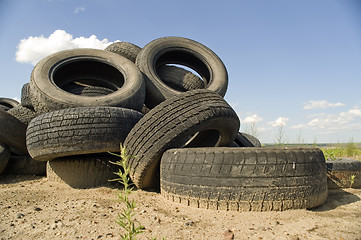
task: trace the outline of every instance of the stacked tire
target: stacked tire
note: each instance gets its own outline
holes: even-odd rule
[[[45,163],[38,162],[31,158],[27,150],[25,138],[26,138],[26,121],[23,119],[29,119],[28,114],[27,116],[28,109],[22,105],[23,104],[15,100],[7,98],[0,98],[0,124],[1,128],[0,133],[0,174],[30,175],[39,175],[41,176],[45,175]]]
[[[18,121],[25,125],[25,137],[21,139],[30,156],[37,161],[47,163],[46,171],[49,179],[64,182],[73,187],[84,188],[99,186],[107,182],[116,170],[110,162],[119,160],[108,152],[118,153],[122,143],[130,156],[130,178],[138,189],[159,190],[165,198],[197,207],[241,211],[258,211],[316,207],[322,204],[327,196],[326,169],[324,156],[319,149],[262,148],[258,138],[239,131],[240,123],[236,113],[224,99],[228,85],[228,76],[226,68],[221,60],[211,49],[194,40],[178,37],[166,37],[152,40],[142,48],[128,42],[115,42],[103,50],[89,49],[72,49],[52,54],[41,60],[32,71],[30,82],[23,86],[23,106],[31,110],[33,115]]]

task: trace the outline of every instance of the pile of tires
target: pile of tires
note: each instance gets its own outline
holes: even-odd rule
[[[13,112],[3,111],[23,126],[17,128],[21,133],[14,134],[11,128],[0,140],[5,145],[23,152],[36,161],[46,163],[46,174],[49,179],[64,182],[73,187],[86,188],[102,185],[114,177],[116,157],[108,152],[118,153],[122,143],[129,155],[130,178],[138,189],[159,190],[165,198],[192,206],[205,208],[244,211],[282,210],[300,208],[312,208],[320,205],[327,199],[327,181],[325,159],[322,152],[315,148],[263,148],[257,138],[239,131],[240,123],[236,113],[224,98],[228,85],[228,76],[226,68],[220,58],[209,48],[194,40],[178,37],[164,37],[153,40],[142,48],[128,42],[115,42],[103,50],[89,49],[76,49],[59,52],[45,57],[33,69],[30,81],[22,87],[22,103],[15,106]],[[16,134],[16,141],[11,141]],[[11,139],[3,142],[3,138]]]

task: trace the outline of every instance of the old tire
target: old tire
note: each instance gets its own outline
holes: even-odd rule
[[[314,148],[230,148],[205,148],[171,149],[164,153],[161,160],[161,193],[165,198],[194,207],[221,210],[246,211],[280,211],[288,209],[311,208],[318,206],[324,203],[327,197],[326,169],[324,156],[321,150]]]
[[[129,155],[134,156],[129,162],[130,170],[130,176],[137,187],[142,189],[159,188],[159,162],[162,154],[167,150],[171,148],[188,147],[202,147],[227,146],[235,137],[238,131],[240,123],[236,113],[220,95],[209,90],[203,89],[201,90],[195,90],[186,92],[166,100],[148,112],[134,127],[128,135],[124,143],[125,148],[128,150]]]
[[[120,159],[110,154],[92,154],[90,155],[86,155],[72,156],[60,158],[47,162],[46,169],[46,174],[49,181],[61,182],[70,186],[73,188],[88,188],[97,187],[105,185],[109,185],[109,180],[115,179],[117,176],[113,173],[117,171],[117,166],[111,163]]]
[[[232,145],[230,146],[235,147],[261,147],[261,143],[258,138],[255,137],[249,134],[243,132],[239,132],[236,137]]]
[[[327,181],[329,189],[350,188],[361,188],[361,161],[350,159],[344,158],[333,160],[326,160],[327,170],[327,174],[328,178]]]
[[[33,108],[33,106],[31,102],[30,92],[29,87],[30,89],[29,85],[30,85],[29,83],[25,83],[22,88],[21,91],[21,99],[20,104],[25,107],[29,108]]]
[[[46,162],[44,161],[37,161],[33,159],[28,155],[23,156],[19,156],[11,155],[7,166],[5,170],[4,169],[4,174],[13,175],[28,175],[45,176],[46,174]]]
[[[113,93],[115,90],[109,88],[94,86],[83,85],[71,83],[64,86],[64,90],[65,90],[70,93],[77,95],[86,96],[92,97],[101,96],[107,95]]]
[[[106,51],[112,52],[120,55],[128,59],[134,63],[135,63],[136,59],[137,56],[141,49],[140,47],[134,44],[127,42],[115,42],[111,44],[104,49]]]
[[[83,107],[81,108],[74,108],[64,109],[42,114],[32,120],[29,124],[26,133],[26,142],[29,153],[34,160],[45,161],[49,161],[55,158],[67,156],[96,153],[111,152],[120,152],[120,143],[124,141],[127,135],[132,128],[143,116],[143,114],[134,110],[114,107]]]
[[[183,92],[191,90],[199,89],[203,89],[205,85],[203,81],[196,75],[191,72],[186,70],[186,69],[180,67],[164,65],[157,68],[157,72],[161,80],[170,87],[176,90]]]
[[[36,112],[35,113],[34,109],[29,108],[19,104],[15,107],[7,111],[8,113],[15,117],[27,126],[32,119],[41,114]]]
[[[226,68],[220,58],[211,50],[202,44],[190,39],[178,37],[163,37],[152,41],[142,48],[137,57],[136,63],[140,70],[145,74],[146,88],[146,97],[145,104],[151,109],[161,102],[169,98],[180,94],[181,92],[167,85],[159,76],[157,72],[157,67],[168,64],[179,64],[190,68],[197,72],[205,83],[205,89],[207,89],[217,93],[222,96],[224,96],[226,92],[228,84],[228,76]]]
[[[0,176],[4,171],[4,170],[8,164],[10,156],[10,149],[4,144],[0,142]]]
[[[41,60],[34,68],[31,75],[30,85],[31,101],[36,111],[42,113],[66,108],[96,106],[111,106],[128,108],[140,111],[144,103],[145,91],[145,85],[142,73],[139,70],[136,65],[129,60],[117,54],[102,50],[92,49],[73,49],[59,52],[48,56]],[[113,93],[102,96],[91,97],[72,94],[62,88],[69,83],[75,83],[79,82],[102,87],[116,88]]]
[[[19,102],[13,99],[9,98],[0,98],[0,109],[2,109],[6,111],[7,111],[12,108],[18,105],[19,103]]]
[[[26,125],[15,117],[10,114],[4,110],[0,108],[0,142],[1,142],[9,146],[12,152],[13,152],[20,155],[27,155],[28,153],[26,145],[25,137],[26,135]]]

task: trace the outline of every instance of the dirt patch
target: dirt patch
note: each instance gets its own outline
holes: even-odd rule
[[[222,240],[231,239],[284,239],[294,240],[299,239],[321,239],[350,240],[361,239],[361,189],[335,189],[330,191],[326,203],[319,207],[311,210],[289,210],[281,212],[234,212],[199,209],[168,201],[157,192],[135,191],[132,195],[138,205],[136,218],[145,228],[145,233],[138,235],[138,239],[218,239]],[[116,201],[116,195],[119,189],[112,186],[107,186],[89,189],[75,189],[63,184],[49,181],[46,177],[24,176],[13,176],[0,176],[0,239],[120,239],[121,229],[115,222],[117,215],[122,207],[120,203]]]

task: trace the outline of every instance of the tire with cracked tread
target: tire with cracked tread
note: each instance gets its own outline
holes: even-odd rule
[[[136,60],[136,64],[146,77],[145,76],[146,88],[146,97],[145,104],[151,109],[161,102],[182,92],[171,87],[162,80],[157,72],[157,68],[163,65],[176,64],[188,67],[192,69],[200,75],[205,84],[204,88],[217,93],[223,97],[225,95],[228,85],[228,74],[226,68],[221,60],[211,49],[200,43],[190,39],[179,37],[162,37],[154,40],[145,45],[139,53]]]
[[[129,108],[140,111],[144,103],[145,93],[145,84],[143,76],[138,67],[128,59],[117,54],[107,51],[95,49],[74,49],[61,51],[48,56],[42,59],[34,68],[31,75],[30,85],[31,101],[36,111],[42,113],[67,108],[97,106],[109,106]],[[66,84],[79,82],[102,87],[115,88],[113,93],[97,97],[79,95],[70,93],[63,89]]]
[[[67,156],[96,153],[111,152],[120,152],[120,143],[124,141],[128,133],[133,127],[143,116],[143,114],[134,110],[114,107],[80,107],[78,108],[68,108],[42,114],[32,120],[27,127],[26,136],[26,143],[30,156],[36,160],[41,161],[49,161],[55,158]]]
[[[188,147],[204,147],[227,146],[235,137],[239,129],[240,123],[236,113],[220,95],[210,90],[202,89],[189,91],[183,93],[166,100],[148,112],[132,129],[125,140],[124,145],[130,156],[137,156],[129,159],[130,176],[135,185],[141,189],[159,188],[159,162],[162,154],[167,150],[171,148]]]
[[[34,111],[36,110],[24,106],[19,104],[15,107],[7,111],[8,113],[15,117],[22,122],[27,126],[31,120],[41,114]]]
[[[27,155],[28,153],[26,145],[25,136],[26,138],[26,125],[18,119],[6,111],[0,108],[0,142],[1,142],[9,146],[12,152],[21,155]]]
[[[113,173],[117,171],[117,166],[109,162],[116,162],[120,158],[109,154],[92,154],[88,155],[70,156],[68,157],[58,158],[52,161],[48,161],[46,165],[46,172],[47,178],[51,181],[60,182],[68,185],[73,188],[78,188],[82,189],[110,185],[109,180],[115,179],[117,176]]]
[[[115,42],[111,44],[104,49],[106,51],[112,52],[120,55],[128,59],[134,63],[135,63],[136,59],[137,56],[141,49],[142,48],[132,43],[126,42]]]
[[[30,92],[29,87],[29,83],[25,83],[22,88],[21,91],[21,99],[20,104],[25,107],[29,108],[33,108],[33,104],[31,102]]]
[[[218,210],[245,211],[280,211],[290,209],[313,208],[324,203],[328,195],[325,159],[321,150],[316,148],[263,148],[251,147],[239,148],[196,148],[170,149],[163,154],[161,161],[161,194],[167,199],[194,207]]]

